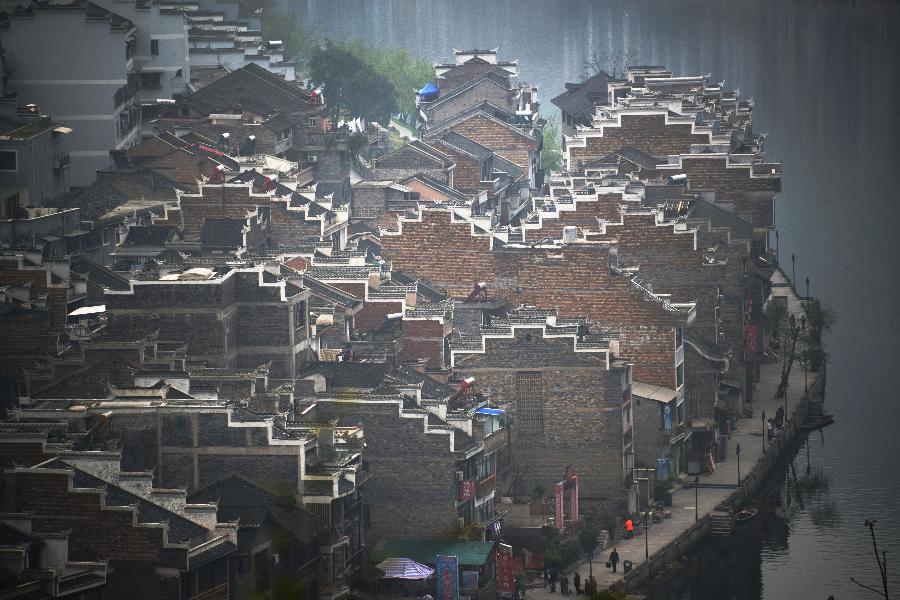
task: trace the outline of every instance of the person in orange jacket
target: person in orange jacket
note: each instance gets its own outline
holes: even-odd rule
[[[634,524],[631,518],[628,518],[625,522],[626,534],[628,539],[632,539],[634,535]]]

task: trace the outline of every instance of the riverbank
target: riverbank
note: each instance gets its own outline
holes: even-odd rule
[[[808,398],[817,395],[824,384],[824,374],[810,374],[808,382],[810,393],[804,392],[804,372],[797,364],[792,370],[785,398],[777,398],[776,394],[781,378],[781,361],[761,365],[753,401],[753,417],[741,419],[729,437],[728,458],[718,463],[714,473],[701,475],[699,488],[678,486],[673,490],[672,517],[651,525],[646,535],[638,535],[631,539],[611,542],[611,546],[596,555],[592,568],[600,589],[612,588],[634,592],[665,570],[668,563],[705,538],[715,515],[727,515],[715,509],[725,506],[740,509],[765,482],[768,475],[792,444],[805,418]],[[776,271],[772,278],[774,296],[786,298],[789,315],[800,316],[804,311],[802,301],[781,271]],[[765,442],[763,412],[768,417],[774,416],[779,407],[786,407],[786,426],[774,440]],[[617,574],[604,566],[612,547],[616,548],[621,560],[633,562],[634,569],[625,577],[620,563]],[[577,571],[584,579],[590,570],[586,560],[567,570],[570,575]],[[536,588],[528,594],[542,600],[553,598],[555,594]],[[735,452],[738,443],[741,447],[741,484],[738,486],[738,462]]]

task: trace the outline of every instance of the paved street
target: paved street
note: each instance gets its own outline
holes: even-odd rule
[[[737,461],[733,451],[737,443],[742,444],[741,466],[742,476],[750,471],[762,455],[763,450],[761,413],[764,409],[767,416],[774,416],[778,407],[784,405],[784,399],[775,398],[780,379],[781,361],[762,365],[760,379],[757,383],[753,406],[754,417],[740,420],[729,440],[728,459],[717,464],[715,473],[701,476],[701,486],[699,490],[699,513],[700,517],[711,511],[734,491],[732,487],[703,487],[704,484],[737,484]],[[650,555],[674,539],[695,522],[695,490],[678,487],[673,492],[672,517],[650,527],[647,542]],[[613,541],[621,560],[631,560],[636,566],[645,560],[645,536],[639,535],[632,540]],[[612,546],[594,560],[593,572],[602,590],[622,578],[622,564],[615,575],[604,566]],[[803,369],[795,363],[791,373],[787,396],[789,414],[804,395],[804,380]],[[773,278],[776,295],[788,296],[789,314],[801,314],[803,310],[801,302],[788,285],[781,273],[777,272]],[[559,592],[553,594],[542,589],[528,591],[528,596],[542,600],[561,597]],[[588,573],[587,561],[583,561],[578,567],[569,571],[569,576],[576,571],[585,579]]]

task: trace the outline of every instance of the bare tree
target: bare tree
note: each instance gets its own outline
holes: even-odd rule
[[[588,59],[584,60],[582,78],[586,79],[601,72],[606,72],[611,78],[618,79],[624,79],[627,67],[632,64],[635,58],[635,51],[631,48],[627,49],[621,48],[609,53],[602,53],[597,50],[593,51]]]

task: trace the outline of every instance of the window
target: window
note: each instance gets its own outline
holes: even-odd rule
[[[676,349],[680,348],[683,344],[683,328],[676,328],[675,335],[675,347]]]
[[[112,244],[116,242],[116,234],[117,228],[113,227],[107,227],[102,230],[103,244],[106,245]]]
[[[0,171],[17,171],[17,154],[15,150],[4,150],[0,152]]]
[[[483,455],[477,459],[476,466],[476,478],[480,481],[494,474],[495,472],[495,460],[496,454],[492,453],[487,455]]]
[[[175,74],[175,77],[178,78],[182,78],[183,76],[183,69],[178,69]]]
[[[317,124],[317,118],[313,116],[309,116],[307,122],[307,127],[310,128],[315,128]]]
[[[684,385],[684,364],[682,361],[676,368],[676,390]]]
[[[301,301],[293,305],[293,315],[294,325],[295,329],[300,329],[305,327],[306,323],[306,301]]]
[[[144,89],[157,89],[161,88],[161,73],[140,73],[140,79],[141,87]]]
[[[515,401],[517,422],[522,433],[529,435],[543,436],[544,432],[543,397],[543,387],[542,374],[538,372],[521,372],[516,374],[516,396]]]
[[[152,39],[150,49],[151,55],[156,56],[159,54],[159,40],[155,39]]]
[[[481,181],[492,181],[493,179],[492,175],[493,175],[492,161],[490,158],[481,163]]]

